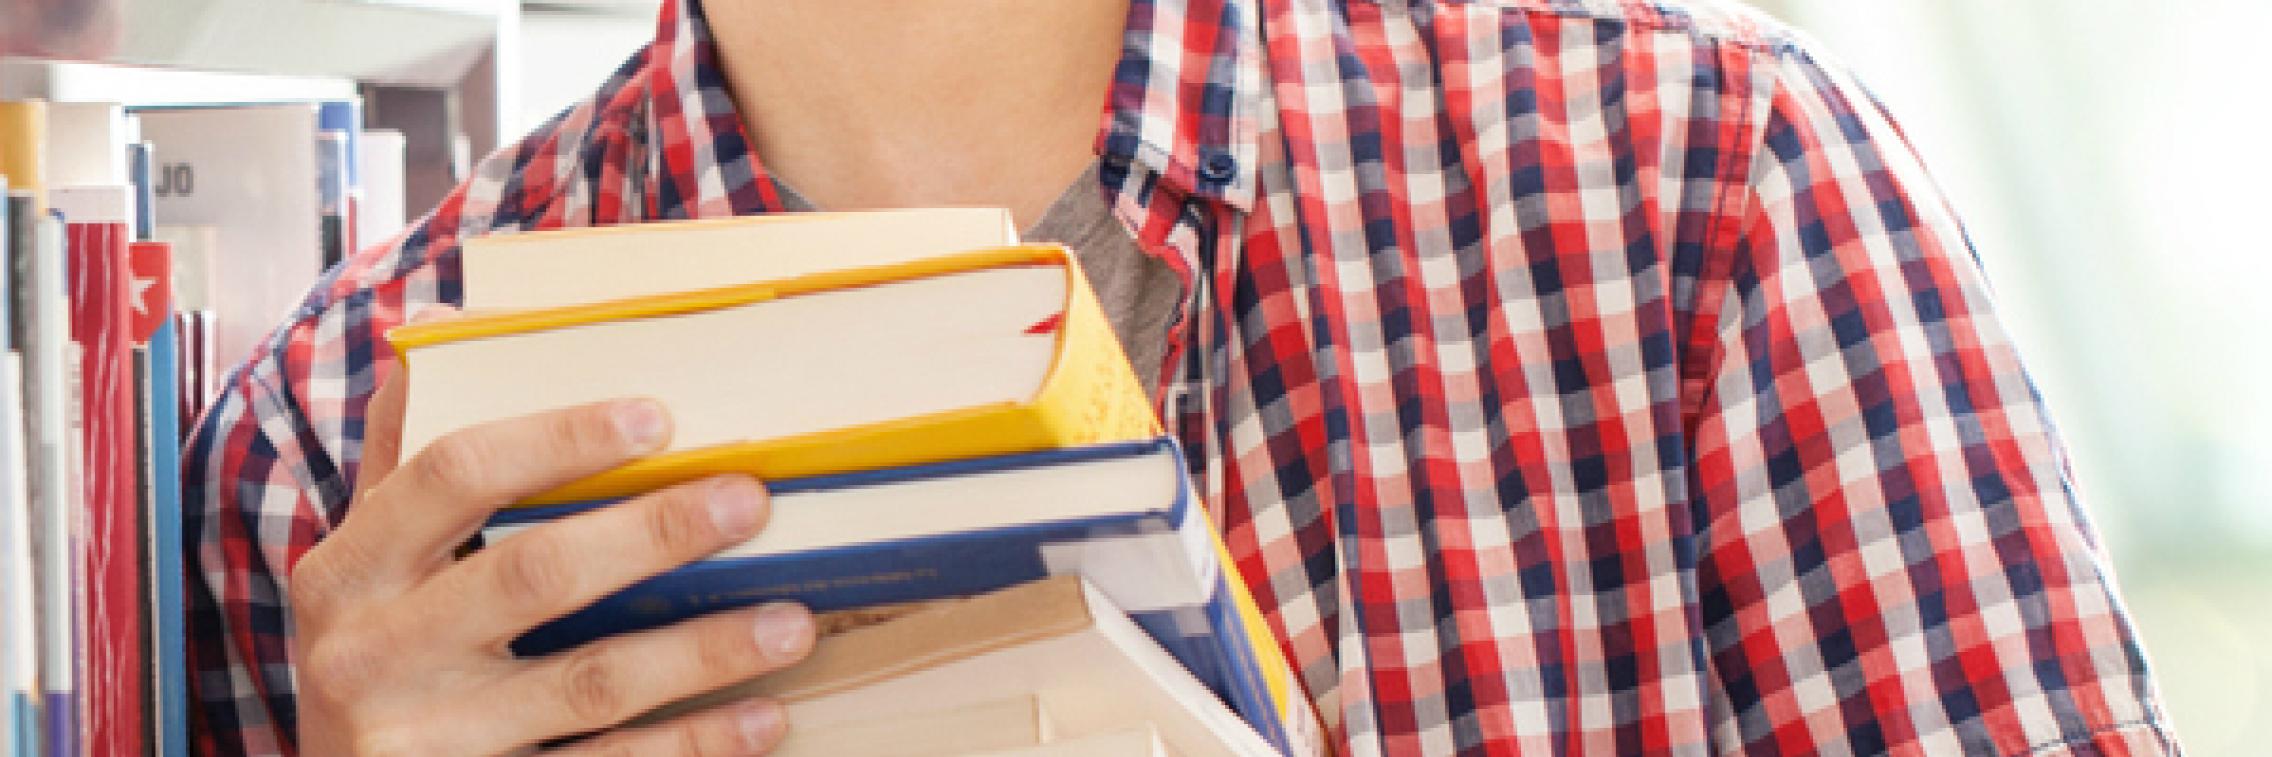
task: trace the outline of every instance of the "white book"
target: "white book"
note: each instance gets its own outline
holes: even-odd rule
[[[657,712],[656,718],[715,703],[761,696],[784,702],[793,728],[819,729],[877,721],[1032,694],[1047,713],[1052,738],[1066,741],[1124,730],[1134,723],[1151,722],[1168,748],[1185,757],[1276,754],[1273,748],[1098,590],[1079,578],[1061,576],[934,606],[878,624],[824,637],[804,663]]]
[[[68,708],[77,683],[73,620],[77,609],[74,575],[79,566],[74,541],[84,488],[76,466],[79,447],[75,380],[78,374],[77,345],[70,340],[66,250],[62,223],[50,217],[38,219],[34,248],[24,255],[17,285],[30,294],[24,313],[30,322],[23,347],[28,497],[32,510],[39,646],[38,677],[43,690],[48,723],[73,722]],[[63,734],[48,733],[50,740]]]
[[[819,727],[805,727],[793,722],[787,736],[768,754],[772,757],[918,757],[1022,748],[1047,742],[1051,737],[1048,715],[1034,695],[1026,694],[1014,697],[887,718]]]
[[[1146,724],[1085,737],[1055,741],[1023,747],[964,753],[967,757],[1170,757],[1175,754],[1166,747],[1154,725]]]
[[[33,526],[22,423],[0,423],[0,698],[0,709],[0,750],[28,748],[36,727],[39,694],[36,584],[33,579]],[[25,407],[21,390],[20,357],[14,350],[0,351],[0,417],[19,418]]]
[[[404,229],[408,220],[406,186],[406,138],[402,131],[387,129],[363,131],[360,135],[361,175],[363,182],[363,198],[355,217],[358,245],[365,248],[385,242]]]
[[[824,429],[843,429],[971,408],[1006,407],[1032,402],[1058,371],[1054,364],[1061,343],[1054,328],[1035,328],[1084,301],[1068,263],[990,267],[767,299],[673,315],[578,323],[406,348],[412,381],[403,423],[402,453],[410,456],[450,431],[498,419],[619,397],[650,396],[669,408],[675,424],[668,452],[778,439]],[[1102,318],[1091,305],[1065,318]]]
[[[323,250],[317,157],[317,106],[309,103],[244,106],[147,109],[137,111],[144,138],[153,144],[158,163],[153,172],[156,219],[162,225],[211,225],[217,230],[219,255],[211,260],[217,291],[228,293],[214,301],[219,322],[215,358],[220,366],[235,366],[294,309],[318,276]]]
[[[996,208],[933,208],[849,213],[803,213],[557,231],[523,235],[498,234],[468,239],[462,243],[464,306],[467,310],[511,310],[582,304],[757,281],[784,279],[818,272],[902,263],[961,251],[1017,244],[1018,233],[1008,211]]]
[[[99,102],[52,102],[47,104],[47,126],[46,184],[50,187],[74,185],[124,185],[130,183],[126,145],[138,141],[135,123],[119,104]]]

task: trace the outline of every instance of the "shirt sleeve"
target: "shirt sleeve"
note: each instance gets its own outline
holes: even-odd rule
[[[291,566],[328,530],[328,521],[309,494],[320,449],[306,442],[308,423],[261,380],[264,362],[256,362],[242,369],[201,421],[186,447],[182,500],[189,575],[184,577],[188,609],[187,650],[194,739],[204,754],[259,755],[291,753],[296,727],[289,649],[289,613],[284,590]]]
[[[1694,468],[1702,618],[1710,648],[1719,750],[1749,753],[1894,753],[2011,755],[2175,753],[2106,559],[2075,497],[2046,411],[1994,317],[1969,241],[1890,120],[1859,86],[1800,50],[1784,50],[1776,64],[1775,87],[1755,121],[1760,131],[1750,179],[1730,210],[1741,229],[1713,302],[1714,358],[1695,406]]]

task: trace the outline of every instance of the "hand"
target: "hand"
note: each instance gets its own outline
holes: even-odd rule
[[[519,634],[639,580],[753,537],[767,519],[767,496],[756,480],[735,476],[694,482],[522,532],[459,561],[452,556],[496,508],[664,447],[671,423],[659,404],[644,399],[602,403],[491,423],[444,437],[398,467],[403,383],[398,378],[381,389],[371,402],[359,487],[346,519],[293,567],[290,587],[300,750],[311,755],[501,754],[527,751],[548,740],[605,729],[662,704],[772,671],[805,657],[813,642],[813,619],[801,608],[785,604],[712,615],[669,627],[609,638],[544,659],[514,659],[506,647]],[[565,748],[562,754],[733,755],[762,753],[778,742],[787,727],[778,704],[746,700],[652,725],[610,732]]]

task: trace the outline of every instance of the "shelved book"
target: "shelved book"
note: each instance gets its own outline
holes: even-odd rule
[[[1299,754],[1317,749],[1316,720],[1185,477],[1179,449],[1164,436],[1076,261],[1059,245],[1014,245],[1004,215],[965,214],[975,249],[923,243],[878,227],[907,220],[904,212],[863,228],[860,214],[744,219],[505,237],[480,256],[468,246],[468,303],[490,303],[463,318],[401,327],[390,334],[409,377],[404,439],[406,455],[457,429],[542,409],[627,396],[652,396],[670,408],[678,426],[671,447],[657,455],[541,495],[496,515],[483,536],[493,541],[666,485],[724,472],[748,472],[767,480],[775,503],[767,530],[749,542],[634,587],[516,641],[515,651],[535,655],[728,607],[786,598],[826,611],[994,592],[1054,576],[1084,577],[1158,651],[1268,749]],[[475,274],[491,252],[526,264],[557,259],[559,286]],[[703,272],[662,274],[644,249]],[[832,247],[827,238],[864,236],[863,247]],[[728,284],[708,289],[669,290],[693,283]],[[608,276],[611,266],[643,273]]]

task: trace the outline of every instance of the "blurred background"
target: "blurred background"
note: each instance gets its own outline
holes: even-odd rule
[[[2265,0],[2202,0],[2147,4],[2101,0],[1906,1],[1762,0],[1760,6],[1809,32],[1854,70],[1893,111],[1968,224],[1999,306],[2071,447],[2074,473],[2106,544],[2181,737],[2196,756],[2262,755],[2272,728],[2272,409],[2272,241],[2262,229],[2272,195],[2272,142],[2265,139],[2272,47],[2261,42],[2272,8]]]

